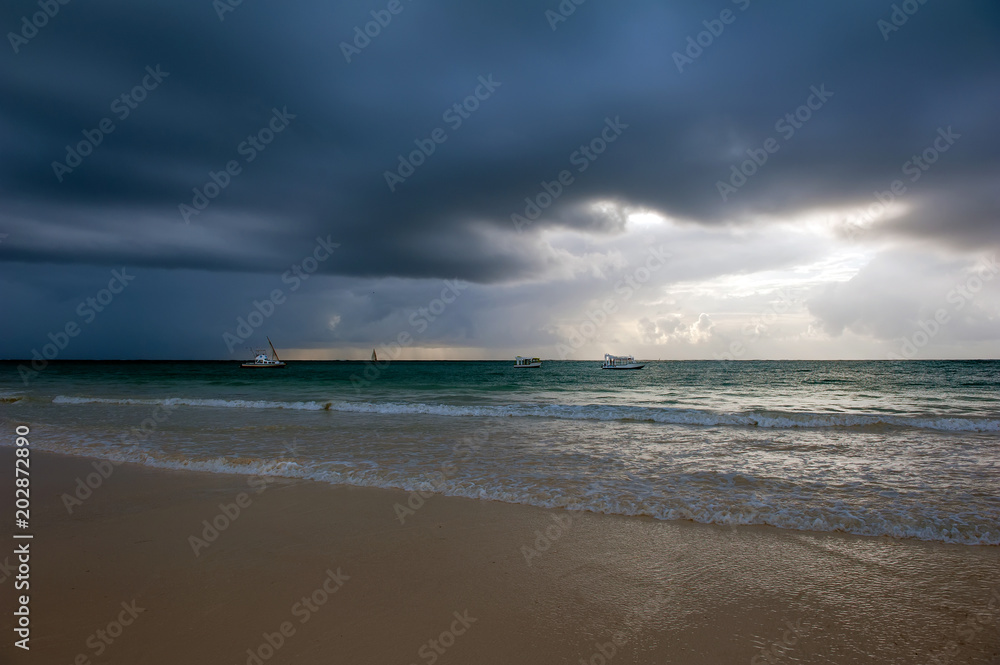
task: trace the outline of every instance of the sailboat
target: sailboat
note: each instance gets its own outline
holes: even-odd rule
[[[377,363],[378,361],[375,349],[373,348],[372,354],[371,357],[371,362],[373,363]]]
[[[242,363],[240,368],[284,368],[287,364],[280,360],[268,336],[267,340],[270,346],[273,357],[269,357],[263,350],[258,350],[255,359],[251,362]]]

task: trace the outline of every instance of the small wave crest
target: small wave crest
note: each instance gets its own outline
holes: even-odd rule
[[[628,516],[643,516],[666,521],[680,520],[734,527],[760,525],[800,531],[839,532],[865,536],[884,536],[967,545],[1000,545],[1000,531],[993,520],[969,514],[953,514],[925,506],[873,509],[839,502],[803,502],[792,493],[762,495],[755,491],[734,491],[732,487],[695,488],[689,484],[683,493],[652,493],[631,485],[558,491],[542,482],[513,482],[499,478],[443,477],[441,473],[430,470],[403,471],[340,463],[311,463],[305,460],[240,457],[212,457],[197,460],[162,452],[87,448],[39,447],[61,453],[159,468],[249,476],[310,480],[332,484],[437,493],[442,495],[558,509]]]
[[[923,429],[959,432],[1000,432],[1000,420],[985,418],[968,418],[939,415],[917,416],[779,411],[718,412],[707,410],[641,406],[538,404],[482,405],[458,405],[397,402],[316,401],[292,401],[186,398],[181,397],[157,399],[81,397],[59,395],[52,400],[56,404],[152,405],[252,409],[277,409],[382,414],[417,414],[453,417],[531,417],[578,420],[649,422],[664,424],[700,426],[743,426],[780,429],[795,428],[816,429],[831,428],[886,427]]]
[[[10,404],[15,403],[24,399],[24,394],[20,392],[0,391],[0,404]]]

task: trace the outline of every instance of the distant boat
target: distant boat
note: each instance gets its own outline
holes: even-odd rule
[[[520,368],[540,368],[542,364],[540,358],[535,357],[531,358],[517,356],[515,362],[515,367]]]
[[[242,363],[240,368],[283,368],[287,365],[279,359],[273,345],[268,337],[267,339],[274,358],[268,356],[265,351],[259,350],[255,358],[252,362]]]
[[[636,362],[633,356],[616,356],[609,354],[605,354],[605,361],[601,368],[606,369],[624,370],[631,369],[642,369],[645,364]]]
[[[378,361],[375,349],[373,348],[372,354],[371,357],[371,362],[374,363],[378,362]]]

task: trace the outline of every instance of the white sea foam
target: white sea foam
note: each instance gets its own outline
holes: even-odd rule
[[[513,477],[497,468],[494,473],[458,474],[445,478],[438,472],[441,467],[426,460],[416,468],[380,468],[376,465],[242,457],[213,457],[190,459],[174,454],[90,444],[75,446],[62,440],[54,446],[39,440],[36,448],[161,468],[231,474],[312,480],[331,484],[431,492],[452,496],[552,508],[629,516],[645,516],[667,521],[684,520],[736,527],[743,525],[767,525],[792,530],[840,532],[866,536],[885,536],[968,545],[1000,545],[1000,521],[984,516],[918,503],[907,506],[892,502],[880,507],[803,497],[802,487],[779,489],[773,485],[765,495],[753,490],[765,481],[700,473],[674,478],[670,488],[656,488],[636,478],[598,484],[554,487],[550,478],[521,476]],[[744,489],[733,488],[737,479]]]
[[[379,396],[339,392],[335,382],[269,382],[225,388],[204,384],[150,383],[134,391],[110,382],[87,388],[62,387],[55,399],[32,392],[0,414],[34,422],[32,443],[36,448],[168,468],[311,480],[333,484],[429,491],[441,494],[554,508],[729,525],[736,534],[744,524],[978,545],[1000,545],[1000,507],[995,490],[1000,403],[989,388],[996,383],[989,368],[975,368],[977,385],[957,384],[947,376],[896,378],[885,373],[870,388],[863,377],[843,383],[785,376],[783,385],[740,383],[703,385],[687,366],[675,368],[691,376],[661,390],[654,373],[606,377],[597,385],[504,384],[470,391],[445,380],[431,381],[432,391],[379,384]],[[474,455],[462,454],[470,440],[478,446]]]
[[[936,514],[929,507],[918,514],[889,510],[878,511],[849,508],[837,502],[824,505],[806,505],[789,496],[772,495],[763,500],[759,495],[726,492],[720,487],[711,492],[707,487],[696,493],[688,486],[682,496],[636,497],[640,493],[629,487],[592,489],[573,495],[523,483],[480,484],[467,478],[453,478],[442,483],[428,480],[430,474],[422,473],[412,477],[369,469],[342,471],[310,466],[289,460],[235,459],[221,457],[197,460],[160,456],[147,451],[123,454],[107,451],[102,457],[118,462],[131,462],[153,467],[220,473],[306,479],[339,485],[436,492],[444,495],[607,514],[650,517],[661,520],[682,520],[731,526],[764,525],[796,530],[841,532],[866,536],[887,536],[968,545],[1000,545],[1000,525],[970,524],[959,516]],[[89,449],[76,453],[94,457],[96,451]]]
[[[1000,420],[987,418],[966,418],[938,415],[912,416],[866,413],[853,414],[782,411],[719,412],[706,410],[635,406],[549,404],[463,405],[388,402],[380,403],[344,401],[280,401],[184,398],[146,399],[61,396],[53,398],[54,404],[91,404],[152,405],[252,409],[280,409],[310,411],[332,411],[380,414],[421,414],[454,417],[534,417],[579,420],[651,422],[655,423],[700,426],[746,426],[777,429],[796,428],[814,429],[819,428],[872,427],[885,426],[959,432],[1000,432]]]
[[[159,405],[176,406],[259,409],[323,410],[327,406],[316,402],[283,402],[259,400],[237,400],[182,398],[148,399],[128,398],[115,398],[81,397],[58,395],[53,400],[54,404],[97,404],[155,406]]]

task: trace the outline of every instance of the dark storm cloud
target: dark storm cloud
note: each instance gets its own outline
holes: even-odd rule
[[[346,63],[342,47],[386,2],[241,4],[221,20],[209,0],[132,4],[70,2],[26,43],[7,50],[0,79],[1,221],[10,237],[0,248],[7,260],[245,271],[280,271],[319,234],[352,249],[321,269],[354,276],[457,277],[485,283],[541,275],[551,260],[532,239],[543,227],[568,226],[606,235],[620,232],[621,223],[586,212],[583,202],[613,198],[699,224],[739,223],[758,214],[790,214],[813,207],[864,206],[901,174],[902,164],[931,145],[939,128],[950,126],[963,137],[912,185],[905,201],[917,204],[887,231],[962,245],[996,244],[998,153],[998,12],[990,2],[927,2],[886,40],[876,21],[890,17],[890,3],[652,3],[584,3],[553,31],[544,13],[558,3],[477,3],[402,1],[402,11]],[[517,236],[510,219],[564,169],[575,179],[524,236]],[[383,174],[440,126],[448,138],[392,193]],[[725,202],[715,184],[772,137],[781,148]],[[233,159],[241,171],[211,204],[186,225],[178,209]],[[116,128],[59,183],[51,164],[108,117]],[[584,173],[571,160],[575,150],[600,135],[607,117],[629,126]],[[680,72],[673,56],[726,8],[736,18]],[[112,110],[112,102],[141,83],[149,66],[169,73],[125,119]],[[775,129],[775,122],[807,101],[815,85],[834,93],[789,137]],[[239,146],[269,124],[275,108],[296,116],[251,163]],[[442,119],[442,112],[471,94],[491,75],[499,84],[457,128]],[[38,11],[37,3],[17,0],[0,11],[0,27],[19,32],[22,17]]]

